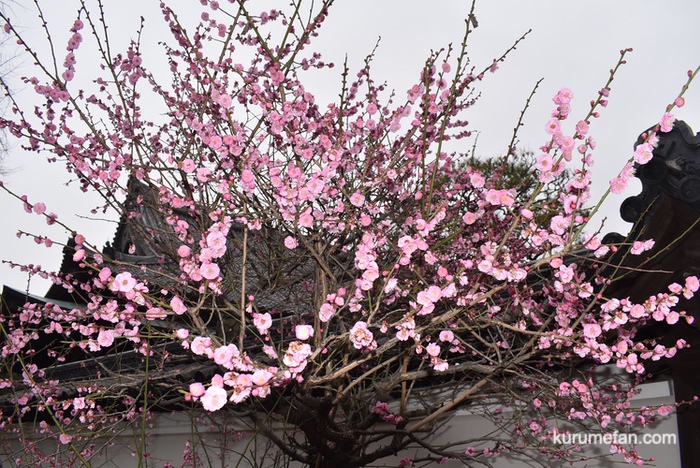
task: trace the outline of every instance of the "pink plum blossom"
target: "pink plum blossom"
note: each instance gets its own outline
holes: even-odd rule
[[[357,349],[370,349],[376,346],[376,343],[373,338],[373,333],[369,330],[366,322],[362,321],[357,321],[350,331],[350,339],[353,345]]]
[[[547,124],[545,128],[546,132],[551,135],[553,135],[559,132],[560,130],[560,125],[559,120],[555,119],[551,119]]]
[[[129,272],[122,272],[117,275],[114,279],[110,287],[112,291],[119,292],[129,292],[133,290],[136,285],[136,281]]]
[[[227,401],[227,393],[225,389],[221,387],[217,386],[210,386],[201,397],[202,407],[207,411],[212,412],[216,411],[220,409],[224,406]]]
[[[642,165],[648,163],[652,159],[653,155],[652,150],[653,152],[653,147],[648,141],[637,146],[633,155],[635,162]]]
[[[673,115],[669,113],[665,113],[662,117],[659,123],[661,132],[665,133],[670,132],[673,128],[673,124],[676,119]]]
[[[284,245],[289,249],[294,249],[298,246],[298,242],[295,238],[291,236],[287,236],[284,240]]]
[[[190,384],[189,389],[190,394],[194,397],[197,398],[201,397],[206,391],[206,390],[203,384],[198,382],[197,382]]]
[[[427,354],[433,357],[439,356],[440,352],[440,346],[435,343],[431,343],[426,346],[426,350]]]
[[[439,337],[440,341],[448,342],[452,342],[454,339],[454,334],[452,331],[448,330],[444,330],[440,332]]]
[[[601,335],[602,331],[601,327],[596,323],[589,323],[583,325],[584,335],[588,338],[594,339]]]
[[[203,278],[210,280],[215,280],[219,277],[220,273],[219,266],[215,263],[205,263],[200,267],[199,272]]]
[[[332,317],[335,313],[335,309],[334,308],[331,304],[325,303],[321,306],[319,313],[319,317],[322,322],[328,322]]]
[[[222,107],[226,108],[229,108],[232,104],[232,102],[231,97],[227,94],[220,94],[218,98],[217,97],[217,101]]]
[[[625,191],[627,187],[627,182],[625,179],[618,177],[619,178],[615,178],[610,181],[610,191],[615,194],[619,194]]]
[[[107,283],[111,277],[111,270],[107,267],[105,267],[100,270],[98,277],[102,283]]]
[[[654,244],[654,239],[650,239],[645,241],[637,241],[633,242],[632,248],[630,249],[630,253],[634,255],[638,255],[653,248]]]
[[[184,172],[188,173],[192,173],[196,170],[196,165],[192,159],[188,158],[184,160],[183,160],[181,164],[181,167]]]
[[[303,341],[307,340],[314,335],[314,328],[310,325],[297,325],[295,328],[295,335],[297,339]]]
[[[267,334],[268,329],[272,326],[272,319],[270,313],[264,313],[260,314],[256,312],[253,317],[254,319],[254,324],[258,330],[262,334]]]
[[[213,355],[213,351],[211,349],[212,343],[209,337],[196,336],[190,346],[191,351],[198,355]]]
[[[114,336],[112,330],[103,330],[98,333],[97,342],[100,346],[104,347],[108,347],[112,345],[114,341]]]
[[[205,182],[208,181],[211,174],[211,170],[209,168],[203,167],[198,169],[197,168],[196,174],[197,180],[201,182]]]
[[[583,120],[582,120],[577,123],[576,127],[576,131],[579,136],[582,137],[586,136],[589,130],[589,123]]]
[[[153,320],[164,319],[167,317],[167,313],[162,309],[158,307],[152,307],[147,310],[145,315],[147,320]]]
[[[33,211],[37,214],[41,215],[42,213],[43,215],[46,210],[46,205],[42,202],[38,202],[33,205]]]
[[[86,251],[83,249],[77,249],[74,254],[73,257],[73,261],[76,262],[81,262],[86,256]]]
[[[171,298],[169,304],[171,308],[177,315],[181,315],[185,313],[187,310],[187,308],[183,302],[179,297],[175,296],[175,297]]]
[[[350,199],[351,204],[357,207],[361,207],[364,204],[365,200],[365,196],[358,192],[354,192]]]
[[[462,218],[463,222],[468,225],[470,225],[477,221],[477,216],[475,213],[469,212],[465,214],[464,214]]]
[[[273,377],[274,375],[266,369],[257,369],[251,376],[251,383],[258,386],[262,386],[267,384]]]

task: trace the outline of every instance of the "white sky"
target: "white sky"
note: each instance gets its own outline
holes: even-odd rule
[[[545,79],[532,103],[519,138],[521,147],[536,150],[545,140],[544,126],[553,107],[551,98],[561,86],[573,89],[574,97],[570,128],[587,113],[589,102],[604,84],[623,47],[635,48],[613,83],[609,106],[591,126],[590,134],[597,140],[594,194],[599,196],[630,155],[632,146],[639,133],[656,122],[685,82],[687,70],[700,66],[700,3],[693,0],[659,2],[648,0],[479,0],[476,12],[479,25],[470,39],[470,58],[478,70],[489,64],[529,28],[534,30],[500,68],[479,85],[483,96],[468,116],[473,130],[480,131],[478,153],[489,156],[502,154],[509,143],[513,128],[526,99],[539,77]],[[374,61],[374,79],[386,82],[401,95],[413,84],[429,51],[461,40],[470,2],[454,0],[337,0],[317,44],[326,60],[341,64],[346,54],[353,71],[358,69],[381,35],[381,42]],[[67,177],[62,165],[46,165],[38,155],[25,154],[15,146],[4,161],[4,167],[13,170],[0,178],[20,194],[27,194],[31,202],[40,201],[99,247],[113,236],[115,225],[77,217],[97,204],[73,187],[64,187]],[[4,194],[0,194],[3,221],[0,226],[0,259],[39,264],[52,271],[60,267],[61,249],[36,246],[30,238],[16,239],[18,228],[64,242],[68,236],[60,227],[48,227],[38,216],[25,214],[20,204]],[[162,37],[162,21],[157,8],[159,0],[108,0],[108,20],[119,51],[138,26],[139,16],[146,16],[145,42],[155,42]],[[63,37],[73,21],[79,4],[77,0],[41,0],[48,20]],[[33,44],[44,44],[31,1],[22,0],[23,7],[13,7],[13,23],[20,26]],[[633,184],[624,195],[610,197],[602,213],[609,219],[603,232],[627,232],[630,226],[619,218],[618,208],[623,199],[639,192],[639,185]],[[700,131],[700,81],[686,95],[686,106],[674,114]],[[20,289],[27,287],[27,275],[0,265],[0,282]],[[340,66],[320,84],[320,95],[330,98],[339,85]],[[199,10],[198,0],[177,0],[173,2],[176,11]],[[30,292],[43,295],[49,283],[33,279]],[[20,99],[32,99],[32,91],[16,84]],[[27,60],[18,69],[13,78],[30,73]],[[77,75],[88,68],[78,55]],[[62,60],[65,40],[56,41]],[[265,2],[280,7],[283,2]]]

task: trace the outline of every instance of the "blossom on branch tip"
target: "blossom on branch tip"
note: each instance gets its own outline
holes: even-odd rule
[[[556,105],[569,104],[573,99],[574,95],[573,91],[569,88],[564,87],[560,90],[555,96],[552,100]]]

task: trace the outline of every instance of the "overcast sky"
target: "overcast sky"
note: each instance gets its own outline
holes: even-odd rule
[[[700,65],[700,2],[692,0],[662,2],[646,0],[480,0],[475,11],[479,26],[469,40],[470,60],[478,70],[489,64],[527,30],[534,31],[479,87],[482,96],[469,117],[472,128],[479,133],[478,153],[487,156],[502,155],[510,140],[512,130],[532,88],[540,78],[545,78],[528,112],[519,139],[521,148],[535,150],[545,142],[544,126],[553,110],[552,96],[563,86],[574,90],[571,128],[588,111],[588,103],[603,85],[622,48],[634,48],[612,86],[610,104],[592,124],[590,133],[597,140],[594,192],[598,197],[630,156],[632,145],[641,131],[656,123],[686,81],[686,71]],[[470,2],[451,0],[337,0],[317,44],[327,60],[341,64],[346,55],[352,68],[356,70],[381,36],[374,63],[374,78],[403,93],[413,84],[429,51],[461,40]],[[3,163],[11,172],[1,177],[4,183],[35,201],[42,201],[63,220],[78,229],[96,245],[102,245],[114,234],[115,225],[79,217],[96,204],[95,199],[87,199],[74,187],[64,187],[67,178],[62,165],[46,165],[38,155],[25,154],[15,146]],[[29,239],[18,240],[15,235],[19,228],[64,242],[68,235],[59,228],[47,226],[39,217],[25,214],[20,204],[0,193],[3,219],[0,229],[0,259],[39,264],[50,270],[59,269],[61,249],[37,246]],[[146,16],[145,42],[157,42],[163,32],[157,7],[160,0],[107,0],[107,16],[119,50],[134,33],[141,15]],[[73,22],[79,4],[78,0],[40,0],[51,26],[64,34]],[[20,25],[31,42],[41,45],[43,38],[31,1],[23,0],[12,11],[13,24]],[[624,195],[610,197],[601,216],[609,217],[603,232],[627,232],[630,226],[619,218],[618,208],[623,199],[639,192],[639,185],[632,185]],[[700,131],[700,81],[686,95],[686,105],[674,114]],[[0,282],[22,290],[27,287],[27,275],[1,266]],[[30,61],[19,62],[14,76],[19,99],[31,99],[32,90],[23,88],[16,79],[29,72]],[[327,84],[320,83],[319,94],[331,99],[339,81],[339,67]],[[176,11],[199,10],[199,2],[193,0],[171,1]],[[49,284],[32,281],[32,293],[43,294]],[[81,62],[77,63],[77,76],[81,74]],[[282,2],[265,2],[280,7]]]

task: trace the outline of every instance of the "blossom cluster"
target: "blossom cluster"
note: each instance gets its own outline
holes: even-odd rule
[[[58,442],[75,447],[81,426],[96,427],[111,414],[98,403],[111,398],[133,418],[161,404],[150,399],[159,392],[217,415],[229,408],[268,413],[270,423],[294,426],[325,451],[325,427],[338,433],[363,434],[377,421],[396,427],[378,430],[368,439],[403,441],[467,399],[490,406],[495,398],[532,402],[536,410],[583,422],[648,424],[654,411],[629,409],[634,387],[597,389],[592,380],[560,381],[553,368],[582,372],[588,365],[613,363],[636,379],[646,374],[645,364],[674,356],[687,345],[682,339],[670,345],[637,337],[643,327],[694,320],[677,307],[696,293],[700,284],[692,275],[638,303],[627,297],[609,297],[605,267],[619,246],[604,245],[596,234],[582,234],[588,220],[594,139],[589,135],[590,122],[607,103],[611,83],[602,88],[588,115],[565,130],[574,109],[573,91],[564,87],[553,99],[555,107],[544,129],[547,141],[519,181],[508,178],[514,161],[489,166],[464,149],[471,130],[464,118],[474,104],[474,89],[499,62],[489,63],[482,73],[468,71],[466,53],[449,48],[432,53],[407,93],[391,92],[371,79],[371,56],[354,76],[345,68],[339,100],[323,104],[302,79],[310,71],[332,67],[307,47],[328,13],[324,5],[300,31],[293,28],[302,20],[279,10],[250,13],[241,1],[234,16],[216,2],[202,1],[208,7],[191,33],[165,2],[160,6],[173,42],[165,42],[170,81],[144,63],[138,41],[108,60],[92,87],[79,88],[74,79],[83,20],[73,23],[64,71],[26,78],[42,101],[33,110],[0,119],[0,123],[30,151],[50,153],[87,190],[103,195],[105,210],[115,207],[120,223],[116,244],[99,253],[84,234],[72,233],[66,251],[79,270],[53,275],[56,285],[77,301],[74,308],[28,303],[2,322],[9,373],[2,386],[16,386],[18,414],[48,410],[62,429]],[[46,378],[45,363],[115,355],[137,354],[133,388],[125,390],[120,378],[75,389]],[[464,461],[499,455],[513,437],[547,432],[546,419],[539,416],[516,426],[505,424],[503,445],[449,452]],[[623,190],[636,164],[647,164],[661,135],[650,133],[611,185],[613,193]],[[26,211],[66,228],[43,204],[18,196]],[[439,410],[416,395],[433,385],[447,387]],[[656,246],[653,239],[632,239],[626,245],[633,256],[647,256]],[[542,442],[536,449],[562,458],[569,452]],[[195,363],[198,370],[173,377],[172,367]],[[666,112],[657,131],[668,132],[675,118]],[[423,443],[442,462],[446,451]],[[47,236],[35,235],[37,241],[53,246]],[[300,449],[296,441],[285,453]]]

